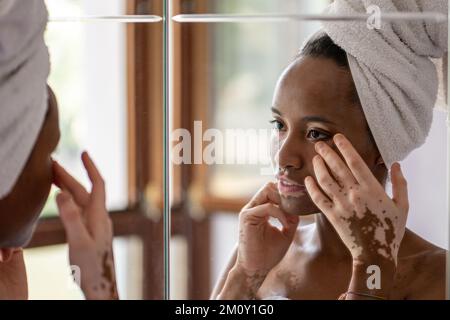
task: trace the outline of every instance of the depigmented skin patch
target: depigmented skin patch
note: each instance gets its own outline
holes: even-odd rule
[[[113,264],[112,254],[110,250],[106,250],[103,255],[103,270],[102,277],[105,278],[106,282],[108,285],[110,289],[110,293],[111,297],[116,298],[118,298],[118,295],[115,283],[114,275]]]
[[[91,289],[94,293],[94,297],[97,297],[101,299],[119,299],[116,284],[114,268],[114,262],[112,253],[112,249],[107,249],[97,253],[98,258],[101,262],[100,269],[100,275],[95,283],[91,283],[90,286]]]
[[[354,257],[357,258],[362,258],[365,256],[381,256],[384,258],[394,261],[395,253],[392,251],[398,246],[395,242],[395,229],[391,219],[387,217],[381,220],[378,216],[371,211],[366,205],[364,214],[360,217],[358,216],[357,212],[353,210],[353,215],[349,217],[341,217],[342,220],[348,224],[354,243],[353,248],[359,247],[364,248],[364,252],[360,249],[360,257]],[[380,232],[382,237],[380,240]]]

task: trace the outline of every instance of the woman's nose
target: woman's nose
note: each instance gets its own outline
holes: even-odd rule
[[[278,164],[280,168],[291,167],[294,169],[298,169],[302,168],[303,164],[304,164],[302,152],[303,150],[301,141],[295,137],[291,135],[282,141],[281,140],[277,143],[279,144],[275,159]]]

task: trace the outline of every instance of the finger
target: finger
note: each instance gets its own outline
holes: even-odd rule
[[[330,174],[326,166],[324,161],[321,156],[318,155],[313,158],[313,166],[317,181],[319,185],[324,192],[331,201],[334,201],[342,197],[342,193],[343,191],[341,187],[337,183],[333,177]]]
[[[359,154],[349,141],[344,135],[340,134],[336,134],[333,139],[337,147],[346,161],[348,167],[358,183],[362,185],[368,185],[379,184],[375,177]]]
[[[95,165],[93,161],[87,152],[83,152],[82,157],[82,161],[84,165],[90,180],[92,184],[91,199],[91,203],[97,208],[104,208],[106,199],[105,188],[105,184],[103,178]],[[104,210],[96,210],[97,213]]]
[[[252,218],[256,218],[258,221],[262,218],[267,218],[272,217],[279,220],[281,224],[282,224],[284,228],[289,228],[289,223],[286,214],[277,206],[271,203],[266,203],[256,207],[248,209],[245,214],[247,219],[252,220]]]
[[[71,244],[81,244],[91,238],[82,220],[81,211],[79,207],[75,203],[69,193],[63,191],[56,196],[56,201],[58,208],[59,214],[61,218],[67,237],[67,241]]]
[[[402,210],[407,212],[409,208],[408,191],[407,186],[407,182],[402,172],[400,164],[397,162],[392,165],[391,175],[392,187],[393,196],[393,200],[398,206]]]
[[[348,186],[352,185],[356,183],[355,179],[347,166],[340,156],[329,146],[323,142],[319,142],[315,144],[315,149],[324,160],[327,165],[330,169],[332,174],[337,178],[336,180],[341,187]]]
[[[274,203],[275,204],[280,204],[281,202],[281,198],[279,194],[278,189],[275,183],[271,182],[269,182],[261,188],[244,208],[250,208],[270,202]]]
[[[329,210],[333,208],[333,204],[326,195],[325,196],[312,177],[309,176],[305,178],[305,186],[312,200],[322,213],[326,214]]]
[[[89,200],[89,194],[83,186],[71,175],[57,162],[53,160],[53,167],[54,179],[56,183],[59,188],[64,189],[69,192],[74,199],[76,203],[82,207],[84,207],[88,204]]]

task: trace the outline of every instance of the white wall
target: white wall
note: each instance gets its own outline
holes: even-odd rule
[[[448,223],[447,196],[448,194],[446,182],[447,176],[447,135],[446,120],[447,114],[441,111],[435,111],[433,125],[430,133],[425,144],[420,148],[414,151],[402,164],[408,183],[408,191],[410,203],[410,208],[409,217],[407,225],[409,228],[428,240],[444,248],[448,248]]]

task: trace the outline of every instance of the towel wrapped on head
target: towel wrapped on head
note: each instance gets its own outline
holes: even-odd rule
[[[0,0],[0,200],[8,195],[21,173],[33,149],[46,115],[48,97],[46,84],[50,67],[48,50],[44,42],[43,36],[47,22],[47,11],[43,0]]]
[[[381,155],[388,169],[394,162],[403,160],[411,151],[424,143],[430,129],[439,86],[438,72],[432,59],[442,59],[448,51],[448,31],[447,22],[440,22],[420,20],[410,21],[401,20],[395,21],[381,21],[380,29],[368,27],[367,23],[362,21],[343,22],[335,21],[327,21],[323,23],[324,30],[336,44],[346,51],[353,79],[369,126]],[[370,6],[378,6],[382,14],[388,12],[392,13],[407,12],[436,12],[447,15],[448,9],[448,0],[336,0],[327,8],[326,13],[346,15],[365,14]]]

